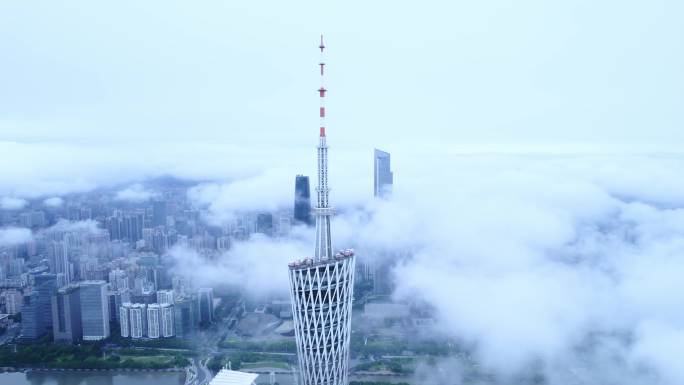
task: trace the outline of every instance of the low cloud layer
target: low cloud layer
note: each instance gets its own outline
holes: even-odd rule
[[[57,208],[63,206],[64,202],[63,198],[59,197],[51,197],[44,200],[43,203],[46,207],[53,208]]]
[[[115,195],[115,199],[121,201],[125,201],[129,202],[138,203],[144,202],[157,197],[158,193],[154,191],[147,189],[141,184],[134,184],[126,188],[118,191],[117,191]]]
[[[435,308],[439,330],[474,347],[475,358],[495,380],[505,384],[525,376],[532,367],[555,385],[572,383],[681,384],[684,378],[676,358],[684,354],[678,341],[684,337],[684,283],[684,208],[684,184],[677,175],[684,164],[679,158],[634,156],[493,156],[443,156],[437,164],[401,165],[403,177],[389,201],[365,201],[343,206],[333,224],[333,241],[337,247],[356,247],[360,262],[395,259],[396,266],[392,272],[396,284],[395,298],[426,301]],[[199,277],[207,273],[219,280],[244,282],[244,287],[256,295],[271,292],[287,293],[286,262],[311,252],[312,245],[304,233],[287,240],[269,240],[258,237],[240,244],[215,262],[182,257]],[[236,199],[254,187],[259,195],[259,182],[238,186],[225,185],[204,196],[214,214],[227,213],[240,206]],[[270,200],[272,205],[289,204],[290,196]],[[419,169],[439,170],[439,175],[427,175]],[[241,194],[230,193],[239,187]]]
[[[25,228],[9,227],[4,228],[0,228],[0,246],[10,246],[26,242],[32,239],[32,234],[30,230]]]
[[[305,233],[303,228],[297,228],[294,235],[287,239],[279,239],[269,238],[259,234],[253,234],[249,241],[236,243],[231,249],[216,259],[208,259],[200,255],[196,251],[181,247],[177,247],[171,250],[169,254],[175,263],[174,272],[190,279],[200,286],[223,287],[240,287],[249,295],[256,297],[261,297],[286,293],[288,283],[287,264],[294,258],[302,258],[309,255],[312,243],[310,235]]]
[[[24,208],[28,203],[26,200],[20,198],[6,197],[0,197],[0,209],[7,210],[16,210]]]
[[[41,231],[46,232],[79,232],[93,234],[101,233],[103,230],[99,226],[97,221],[93,220],[75,221],[71,221],[63,219],[55,224],[48,228]]]
[[[680,357],[684,327],[684,286],[680,282],[684,272],[684,183],[680,176],[684,159],[670,155],[631,155],[549,154],[507,155],[396,151],[391,149],[396,178],[394,193],[389,201],[372,201],[370,157],[343,151],[331,152],[331,198],[338,211],[333,224],[333,243],[339,248],[356,247],[360,261],[394,261],[395,299],[425,300],[435,308],[439,329],[474,348],[475,359],[500,382],[509,383],[534,366],[552,385],[605,383],[678,385],[684,382],[684,375],[674,357]],[[271,151],[248,151],[207,145],[201,157],[193,157],[187,149],[166,144],[146,166],[114,160],[114,152],[102,151],[101,163],[82,169],[74,184],[66,183],[71,170],[57,167],[50,180],[37,164],[26,171],[31,178],[10,175],[3,191],[8,196],[48,196],[165,175],[215,181],[200,184],[189,192],[191,203],[206,210],[206,219],[213,224],[227,224],[240,212],[292,207],[294,196],[294,174],[313,174],[310,152],[299,151],[276,166],[264,156]],[[188,249],[173,249],[178,270],[207,285],[240,285],[251,295],[287,294],[287,261],[312,254],[312,230],[298,227],[290,239],[270,239],[256,236],[235,246],[217,260],[208,260]],[[61,160],[69,165],[79,164],[82,154]],[[111,169],[111,179],[102,177],[102,169]]]

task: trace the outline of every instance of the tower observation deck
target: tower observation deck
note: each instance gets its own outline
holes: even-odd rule
[[[333,210],[329,203],[328,170],[328,151],[325,121],[325,98],[327,90],[324,85],[325,63],[323,56],[325,48],[322,35],[319,48],[321,52],[320,68],[321,85],[318,91],[321,103],[319,113],[321,121],[319,132],[319,144],[317,148],[318,172],[317,199],[314,211],[316,222],[316,237],[313,257],[296,260],[289,264],[290,291],[300,372],[303,385],[347,385],[348,381],[351,316],[355,265],[354,251],[350,249],[333,252],[331,236],[331,220]]]

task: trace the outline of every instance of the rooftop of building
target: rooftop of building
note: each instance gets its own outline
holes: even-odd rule
[[[80,286],[77,284],[73,283],[66,286],[64,286],[58,289],[58,293],[63,294],[71,293],[72,292],[78,290]]]
[[[208,385],[250,385],[254,384],[256,379],[259,376],[256,374],[230,370],[226,369],[221,369],[211,381]]]
[[[135,303],[125,302],[121,305],[124,307],[137,308],[141,308],[146,307],[149,305],[141,303]]]

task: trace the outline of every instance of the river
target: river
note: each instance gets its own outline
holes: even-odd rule
[[[184,382],[185,374],[181,372],[100,372],[94,373],[90,372],[54,372],[32,371],[34,372],[24,373],[17,372],[11,373],[0,373],[0,384],[5,385],[182,385]]]
[[[16,372],[8,373],[0,373],[0,385],[183,385],[185,376],[183,372],[69,372],[47,371],[35,371],[27,373]],[[409,378],[403,377],[385,376],[381,377],[373,376],[352,376],[350,380],[361,381],[385,381],[393,383],[398,382],[411,382]],[[282,385],[291,385],[294,383],[292,374],[276,374],[276,381]],[[269,374],[261,374],[257,381],[261,383],[269,383]]]

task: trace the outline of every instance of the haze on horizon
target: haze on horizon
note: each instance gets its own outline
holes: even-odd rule
[[[3,2],[0,6],[0,51],[4,54],[0,69],[0,140],[27,142],[55,141],[71,143],[124,143],[128,141],[224,141],[235,145],[308,146],[317,124],[315,95],[318,34],[325,33],[328,44],[330,132],[335,144],[353,147],[357,143],[385,146],[439,143],[462,144],[538,145],[581,144],[667,145],[684,141],[681,107],[684,96],[683,54],[684,27],[680,21],[684,6],[679,1],[576,1],[563,3],[536,1],[450,2],[442,1],[410,2],[246,2],[120,1],[109,5],[80,0],[61,2]]]

